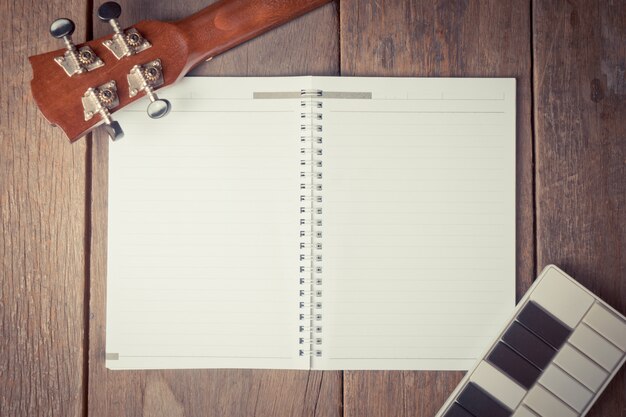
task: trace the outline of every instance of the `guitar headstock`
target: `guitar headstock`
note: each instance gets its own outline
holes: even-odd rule
[[[70,40],[75,26],[69,19],[56,19],[49,30],[53,36],[63,40],[67,48],[29,57],[33,72],[31,87],[33,96],[42,113],[50,123],[61,128],[72,142],[104,123],[111,137],[117,139],[123,135],[120,126],[112,119],[111,114],[145,95],[149,97],[148,115],[156,119],[169,113],[170,103],[155,96],[155,90],[171,84],[184,75],[187,69],[188,53],[188,40],[175,24],[156,21],[143,21],[123,31],[116,21],[122,10],[116,2],[103,3],[98,12],[99,19],[111,23],[114,34],[76,45]]]

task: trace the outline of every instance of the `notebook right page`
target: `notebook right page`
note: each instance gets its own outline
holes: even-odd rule
[[[469,369],[515,306],[515,79],[314,78],[314,87],[322,90],[323,162],[323,274],[324,286],[323,353],[314,363],[320,369],[391,369],[460,370]]]

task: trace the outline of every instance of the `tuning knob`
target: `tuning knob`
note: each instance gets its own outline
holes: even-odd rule
[[[170,112],[171,108],[171,104],[168,100],[164,99],[159,99],[156,94],[152,92],[147,94],[151,102],[147,108],[147,113],[150,118],[155,119],[161,118],[165,116]]]
[[[72,20],[65,18],[60,18],[53,21],[50,27],[50,33],[54,38],[63,40],[67,50],[64,56],[55,58],[55,59],[66,71],[70,75],[77,73],[81,73],[85,72],[85,68],[81,65],[77,50],[72,40],[71,36],[74,32],[75,28],[75,24]]]
[[[105,123],[104,128],[111,140],[116,141],[124,137],[124,133],[118,121],[110,120],[110,122],[105,121]]]
[[[122,11],[121,7],[118,3],[110,1],[102,4],[98,9],[97,15],[100,20],[104,22],[108,22],[113,28],[115,32],[119,34],[123,34],[122,30],[117,20],[120,16]]]
[[[74,48],[71,37],[75,29],[75,25],[73,21],[69,19],[65,18],[59,18],[52,22],[50,29],[50,34],[54,37],[58,39],[63,39],[66,44]]]

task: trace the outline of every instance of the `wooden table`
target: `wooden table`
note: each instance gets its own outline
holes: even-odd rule
[[[110,372],[104,368],[107,168],[107,139],[99,133],[70,145],[60,131],[47,125],[30,99],[27,56],[62,47],[46,33],[52,18],[67,16],[77,22],[76,41],[109,33],[110,28],[93,17],[101,1],[65,0],[0,0],[5,26],[1,49],[2,71],[0,87],[0,416],[98,417],[121,416],[433,416],[462,376],[462,372],[351,372],[219,370]],[[275,30],[197,68],[192,75],[241,75],[478,76],[517,77],[517,277],[519,297],[546,263],[556,263],[625,314],[626,310],[626,0],[384,0],[341,0]],[[123,0],[122,26],[144,19],[176,20],[207,5],[210,0]],[[622,370],[596,404],[589,416],[617,417],[626,415],[626,373]]]

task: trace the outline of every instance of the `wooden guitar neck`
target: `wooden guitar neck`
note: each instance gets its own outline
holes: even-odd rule
[[[263,33],[294,19],[333,0],[284,0],[280,1],[254,0],[221,0],[194,14],[175,23],[186,36],[189,48],[187,71],[205,60],[220,54]]]

